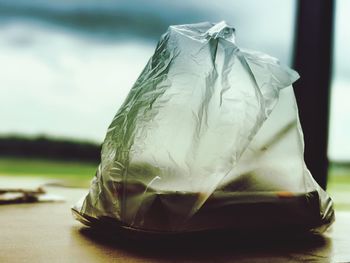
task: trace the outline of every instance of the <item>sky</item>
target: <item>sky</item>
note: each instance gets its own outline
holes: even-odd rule
[[[335,26],[334,39],[333,76],[331,86],[331,103],[330,114],[328,154],[331,159],[343,161],[343,160],[350,161],[350,77],[350,32],[349,28],[350,20],[350,1],[344,0],[336,0]]]
[[[79,0],[71,1],[45,0],[0,0],[0,135],[14,134],[41,135],[88,140],[101,143],[111,120],[153,52],[157,41],[169,25],[198,22],[206,20],[215,22],[225,20],[236,28],[238,46],[262,51],[279,58],[281,62],[288,65],[292,64],[295,12],[295,0],[279,0],[239,0],[233,1],[225,0],[209,1],[189,0],[185,1],[137,0],[133,1]],[[334,63],[334,72],[332,90],[329,156],[333,159],[350,159],[350,114],[350,105],[347,101],[350,96],[350,71],[349,67],[350,55],[350,36],[347,26],[349,18],[343,10],[350,10],[350,1],[340,0],[337,4]]]

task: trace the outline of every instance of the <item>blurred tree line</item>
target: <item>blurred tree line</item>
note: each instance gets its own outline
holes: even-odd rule
[[[42,136],[34,138],[30,138],[18,136],[10,136],[6,137],[0,137],[0,157],[10,157],[29,158],[52,159],[56,160],[79,161],[99,163],[100,159],[100,154],[101,146],[90,142],[68,140],[64,139],[55,139]]]
[[[101,145],[91,142],[63,139],[58,139],[42,136],[32,138],[20,136],[8,136],[6,137],[0,137],[0,157],[36,158],[40,159],[74,161],[80,161],[96,163],[100,163],[100,157]],[[350,169],[350,162],[346,161],[336,161],[332,160],[330,163],[331,168],[336,169],[343,168]]]

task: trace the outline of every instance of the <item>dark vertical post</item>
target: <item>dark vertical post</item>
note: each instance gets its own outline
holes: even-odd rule
[[[300,118],[304,134],[305,144],[305,160],[307,165],[316,181],[325,189],[327,181],[328,165],[327,151],[328,135],[329,106],[331,71],[332,37],[334,4],[334,0],[299,0],[298,5],[294,67],[299,73],[301,77],[297,82],[295,86],[295,91],[299,109]]]

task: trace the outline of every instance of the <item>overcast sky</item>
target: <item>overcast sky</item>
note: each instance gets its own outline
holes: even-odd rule
[[[231,1],[227,0],[205,1],[196,0],[166,1],[156,0],[112,1],[98,0],[88,1],[0,0],[0,117],[1,121],[0,134],[9,134],[14,133],[31,135],[44,134],[51,136],[76,138],[102,142],[108,125],[137,77],[153,52],[156,42],[168,25],[176,23],[192,23],[206,20],[215,21],[225,20],[236,28],[237,42],[239,46],[262,51],[279,58],[282,63],[291,65],[294,34],[295,0],[240,0]],[[347,28],[350,19],[345,10],[350,10],[350,1],[338,0],[336,19],[335,50],[335,57],[330,136],[330,156],[334,159],[350,159],[350,109],[348,101],[350,94],[349,90],[350,32]]]

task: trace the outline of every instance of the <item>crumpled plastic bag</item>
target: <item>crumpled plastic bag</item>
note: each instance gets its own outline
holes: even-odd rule
[[[299,229],[323,232],[333,221],[334,215],[331,198],[317,184],[306,167],[303,157],[304,143],[292,86],[299,76],[295,71],[279,64],[278,60],[263,53],[241,49],[236,45],[234,29],[223,22],[215,24],[205,22],[197,24],[171,26],[161,38],[155,51],[110,125],[102,148],[101,161],[88,193],[73,209],[78,220],[90,225],[105,219],[116,222],[119,227],[136,230],[155,232],[186,232],[219,229]]]

